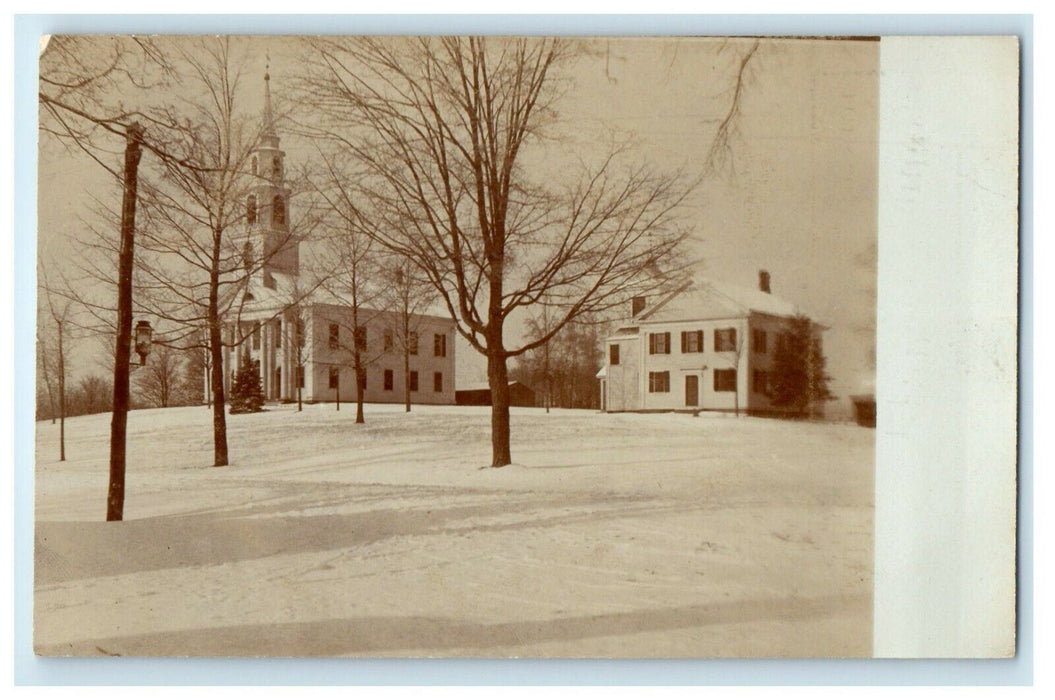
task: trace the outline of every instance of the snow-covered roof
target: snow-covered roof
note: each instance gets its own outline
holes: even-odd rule
[[[264,273],[254,274],[247,287],[246,292],[245,310],[268,309],[274,309],[283,308],[290,305],[296,297],[305,293],[297,288],[297,277],[283,272],[269,271],[270,276],[274,283],[274,287],[264,284]]]
[[[703,320],[746,316],[753,312],[785,317],[794,316],[800,312],[797,305],[761,290],[709,280],[698,279],[686,283],[648,307],[640,314],[626,324]]]

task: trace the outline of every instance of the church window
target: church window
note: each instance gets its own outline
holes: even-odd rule
[[[272,172],[274,177],[281,177],[281,160],[279,156],[275,155],[272,160]]]
[[[284,225],[286,221],[286,212],[284,202],[280,195],[275,195],[272,204],[272,217],[273,225],[278,226]]]
[[[257,201],[255,195],[248,195],[246,207],[246,216],[247,224],[251,226],[255,224],[257,219]]]

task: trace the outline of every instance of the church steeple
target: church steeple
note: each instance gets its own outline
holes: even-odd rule
[[[268,56],[264,75],[265,87],[265,103],[264,126],[263,135],[275,138],[277,142],[277,134],[274,127],[270,86],[270,57]]]
[[[254,183],[246,202],[247,243],[246,248],[247,264],[257,261],[262,263],[265,282],[270,279],[270,271],[278,271],[296,275],[299,269],[299,246],[294,232],[290,231],[289,212],[289,190],[284,181],[284,153],[280,147],[280,140],[275,126],[270,87],[270,58],[268,57],[264,78],[264,110],[262,126],[258,144],[251,157],[251,167]]]

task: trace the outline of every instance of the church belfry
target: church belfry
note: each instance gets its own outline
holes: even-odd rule
[[[274,122],[271,98],[269,64],[264,76],[265,101],[262,130],[257,145],[250,158],[250,171],[253,182],[246,199],[246,216],[247,242],[246,246],[247,264],[260,265],[266,284],[270,279],[270,273],[275,271],[297,276],[299,269],[299,241],[290,226],[289,205],[289,191],[284,178],[284,156]]]

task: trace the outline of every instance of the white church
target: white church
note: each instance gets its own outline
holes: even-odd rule
[[[409,378],[411,402],[421,404],[455,404],[455,323],[447,317],[414,314],[407,339],[410,361],[405,369],[399,313],[381,310],[359,309],[361,331],[355,338],[350,305],[321,288],[305,293],[311,282],[301,279],[299,236],[291,228],[289,205],[290,190],[284,177],[284,158],[272,113],[269,73],[265,73],[265,128],[250,161],[256,183],[246,199],[244,254],[249,261],[259,261],[223,324],[225,393],[229,398],[231,386],[248,349],[250,359],[258,362],[265,401],[295,401],[299,395],[304,402],[356,401],[357,389],[352,357],[353,342],[367,359],[364,401],[395,404],[404,400],[405,379]],[[207,375],[204,390],[210,391]]]

